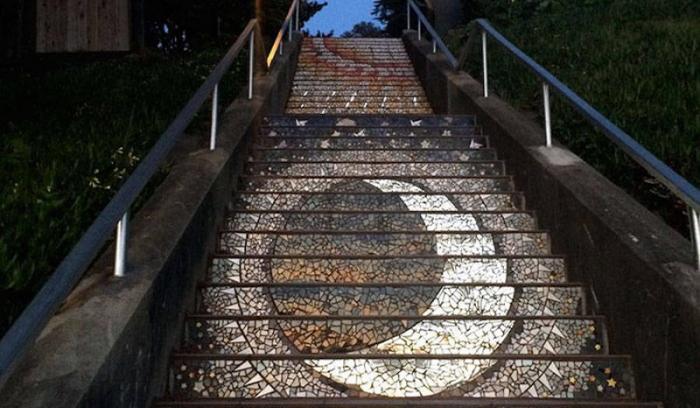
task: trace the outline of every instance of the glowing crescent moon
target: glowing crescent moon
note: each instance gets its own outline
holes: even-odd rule
[[[390,397],[411,397],[435,395],[454,385],[469,381],[492,365],[493,361],[482,361],[478,364],[471,360],[455,360],[453,364],[445,365],[433,360],[422,360],[418,371],[413,361],[400,366],[388,360],[362,360],[363,351],[352,353],[358,360],[306,360],[307,364],[320,374],[342,384],[357,386],[365,392]],[[513,325],[512,321],[457,321],[421,321],[402,334],[370,347],[373,352],[391,354],[414,354],[417,347],[425,354],[477,354],[490,355],[505,340]],[[486,311],[491,315],[506,315],[513,300],[514,288],[476,288],[450,287],[441,289],[423,315],[479,315]],[[461,258],[451,259],[445,263],[440,283],[468,283],[472,282],[505,283],[507,276],[507,266],[499,260],[478,260]],[[453,235],[443,234],[436,237],[437,255],[495,254],[495,246],[492,237],[487,234],[471,237],[467,243]],[[420,214],[428,231],[479,231],[475,217],[468,214]],[[399,195],[409,211],[417,212],[434,211],[458,211],[446,196],[420,196],[414,195]],[[409,183],[392,180],[363,180],[384,192],[423,193],[421,189]]]

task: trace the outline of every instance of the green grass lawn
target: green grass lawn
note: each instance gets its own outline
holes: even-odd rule
[[[0,312],[0,334],[6,329],[114,194],[223,55],[224,49],[213,49],[192,55],[165,58],[161,56],[129,57],[98,62],[65,62],[48,68],[39,66],[34,73],[24,69],[6,69],[0,72],[0,171],[5,177],[0,186]],[[222,86],[222,97],[229,101],[236,94],[245,54]]]
[[[696,185],[700,185],[700,39],[700,3],[686,0],[592,0],[588,1],[549,1],[547,5],[529,11],[526,18],[505,14],[505,6],[486,8],[487,15],[502,33],[662,160]],[[687,214],[685,206],[630,160],[603,135],[594,130],[576,113],[553,95],[553,126],[554,136],[676,228],[687,233]],[[490,46],[490,82],[497,93],[521,109],[542,112],[541,84],[536,81],[534,76],[492,42]],[[475,43],[467,63],[467,68],[477,79],[481,77],[481,54]],[[450,42],[455,51],[461,47],[467,29],[463,28],[452,33]]]

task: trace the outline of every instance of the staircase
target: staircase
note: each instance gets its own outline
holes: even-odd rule
[[[181,347],[173,353],[167,398],[155,403],[156,407],[429,407],[654,407],[658,404],[637,402],[630,357],[609,353],[604,317],[595,315],[586,303],[586,287],[568,281],[564,257],[552,254],[549,234],[540,227],[473,116],[434,116],[399,40],[305,39],[287,115],[266,118],[232,209],[220,231],[219,247],[205,281],[200,284],[195,312],[187,318]]]

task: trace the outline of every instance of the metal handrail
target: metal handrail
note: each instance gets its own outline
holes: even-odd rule
[[[484,97],[488,98],[488,68],[487,37],[492,38],[538,77],[542,80],[545,118],[546,147],[552,147],[550,97],[549,93],[550,87],[590,123],[604,134],[631,158],[687,205],[689,209],[691,229],[691,240],[695,250],[696,258],[696,267],[700,271],[700,190],[659,159],[643,146],[607,118],[547,70],[522,51],[499,32],[485,19],[477,19],[474,28],[476,35],[476,30],[481,29],[482,44]]]
[[[451,66],[456,70],[459,66],[458,61],[443,41],[427,18],[415,2],[414,0],[407,0],[407,29],[411,31],[411,12],[413,11],[417,17],[417,25],[418,41],[422,40],[423,34],[423,27],[429,33],[432,40],[433,49],[433,53],[436,53],[438,49],[445,55]]]
[[[288,40],[291,41],[293,31],[290,27],[292,23],[292,18],[295,17],[295,31],[300,31],[300,0],[294,0],[291,5],[281,28],[277,35],[268,55],[267,62],[268,67],[271,66],[279,49],[279,55],[283,55],[284,47],[284,37],[285,33],[288,33]]]
[[[493,27],[486,19],[476,19],[473,34],[480,28],[482,38],[483,94],[485,98],[489,98],[488,55],[487,40],[489,36],[505,49],[542,80],[546,146],[552,148],[551,102],[550,87],[591,124],[598,129],[650,174],[684,202],[688,206],[690,217],[691,242],[694,248],[696,257],[696,268],[700,271],[700,190],[676,172],[607,118],[547,70],[518,48]],[[434,54],[438,48],[443,52],[454,69],[459,69],[459,62],[446,46],[420,9],[413,0],[407,0],[407,28],[411,31],[411,11],[418,15],[418,41],[422,40],[423,25],[432,37]]]
[[[146,156],[64,259],[23,312],[0,341],[0,389],[4,386],[21,359],[34,343],[46,324],[57,311],[101,251],[116,225],[115,256],[115,276],[122,277],[126,274],[129,213],[131,207],[152,178],[210,96],[212,100],[212,115],[210,149],[215,150],[218,120],[218,86],[246,44],[249,44],[248,85],[247,99],[253,99],[253,92],[256,51],[256,37],[263,45],[263,39],[259,23],[256,19],[252,19],[211,73],[179,113]],[[299,15],[300,0],[294,0],[275,45],[281,47],[285,29],[291,34],[290,23],[292,14],[296,9],[296,30],[300,30]],[[272,64],[276,51],[275,47],[266,60],[265,70]]]

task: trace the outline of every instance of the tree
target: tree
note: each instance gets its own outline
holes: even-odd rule
[[[34,44],[35,30],[33,14],[36,6],[34,1],[26,0],[2,0],[0,3],[0,64],[5,62],[16,61],[29,54],[34,51]]]
[[[391,37],[400,37],[403,31],[406,27],[406,0],[375,0],[373,15],[386,26],[385,30]]]
[[[351,30],[346,32],[341,35],[341,37],[346,38],[374,38],[387,37],[387,33],[385,30],[374,23],[373,22],[365,21],[356,24]]]
[[[250,19],[257,18],[262,26],[263,33],[268,42],[278,33],[292,0],[248,0],[244,1],[216,0],[191,0],[184,2],[180,0],[154,0],[145,2],[146,45],[168,52],[180,52],[203,48],[221,37],[222,41],[229,41],[231,37],[237,35]],[[302,23],[307,21],[328,3],[317,0],[303,1],[299,18]]]

